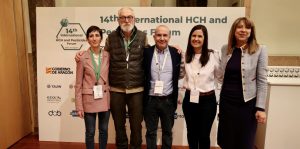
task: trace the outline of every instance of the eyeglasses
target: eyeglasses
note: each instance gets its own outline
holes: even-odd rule
[[[119,20],[124,21],[127,19],[128,21],[132,21],[134,17],[132,16],[121,16],[120,15]]]

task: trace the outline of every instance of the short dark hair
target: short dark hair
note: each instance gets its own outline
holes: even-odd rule
[[[87,30],[86,34],[86,38],[88,38],[90,33],[95,31],[99,32],[101,38],[102,40],[102,31],[99,27],[95,26],[90,26]]]

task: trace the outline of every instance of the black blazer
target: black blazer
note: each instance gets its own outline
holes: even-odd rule
[[[171,55],[173,71],[172,75],[173,87],[172,97],[174,106],[175,106],[175,110],[177,108],[178,92],[178,83],[180,70],[181,56],[174,47],[169,46],[170,55]],[[144,102],[144,106],[148,103],[150,87],[151,73],[151,66],[152,60],[154,53],[155,46],[150,46],[152,47],[146,48],[144,50],[144,70],[145,74],[144,99],[143,104]]]

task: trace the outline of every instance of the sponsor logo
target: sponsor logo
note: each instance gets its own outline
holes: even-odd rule
[[[71,68],[67,67],[46,67],[46,74],[73,74],[73,70],[72,72]]]
[[[61,97],[59,96],[47,96],[46,99],[47,97],[47,102],[50,103],[57,103],[61,102]]]
[[[175,113],[174,115],[174,119],[183,118],[184,118],[184,115],[183,114],[179,114]]]
[[[47,84],[47,88],[62,88],[62,85],[57,85],[51,84]]]
[[[76,110],[72,110],[70,113],[71,116],[74,117],[78,117],[79,116]]]
[[[61,111],[57,110],[52,110],[48,112],[48,115],[51,116],[61,116],[62,115]]]
[[[69,89],[73,89],[75,86],[72,84],[70,84],[69,87]]]

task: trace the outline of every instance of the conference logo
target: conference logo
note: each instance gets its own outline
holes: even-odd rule
[[[60,75],[64,75],[73,74],[73,69],[72,71],[70,67],[46,67],[45,70],[46,74],[51,74]]]
[[[52,116],[56,117],[54,116],[58,116],[58,117],[62,115],[62,112],[58,110],[50,110],[52,111],[48,111],[48,115],[52,117]]]
[[[50,103],[60,103],[61,101],[61,97],[59,96],[47,96],[46,99],[47,97],[47,102]]]
[[[60,27],[56,36],[56,42],[61,45],[62,49],[65,50],[80,50],[85,42],[86,44],[86,39],[85,32],[80,23],[71,23],[67,18],[63,18],[60,22]]]

